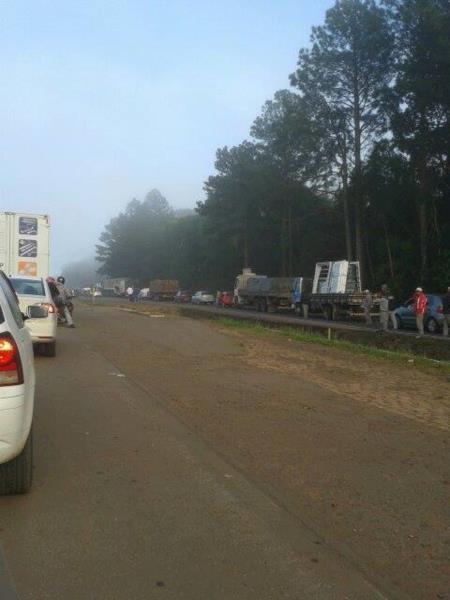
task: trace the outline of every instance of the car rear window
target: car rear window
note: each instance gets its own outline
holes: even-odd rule
[[[38,296],[45,296],[44,286],[41,280],[34,280],[18,278],[11,278],[10,280],[17,294],[33,295]]]

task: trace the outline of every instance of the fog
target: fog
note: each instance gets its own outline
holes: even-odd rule
[[[263,104],[277,89],[288,86],[287,75],[294,68],[299,47],[307,42],[311,25],[319,21],[330,1],[287,0],[276,3],[256,1],[219,3],[215,2],[111,2],[104,1],[51,3],[36,0],[2,4],[0,45],[1,113],[0,210],[50,214],[51,221],[52,269],[57,274],[65,264],[94,256],[94,246],[104,225],[134,197],[141,198],[156,186],[175,208],[190,208],[203,197],[202,183],[213,170],[216,147],[238,143],[248,135],[249,126]]]

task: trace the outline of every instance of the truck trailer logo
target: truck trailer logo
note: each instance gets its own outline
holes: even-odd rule
[[[36,262],[28,261],[19,261],[18,264],[18,275],[33,276],[37,276],[37,264]]]
[[[37,235],[38,229],[38,222],[37,218],[29,217],[19,217],[19,234],[24,235]]]
[[[37,241],[35,240],[19,239],[19,243],[18,254],[21,257],[37,257]]]

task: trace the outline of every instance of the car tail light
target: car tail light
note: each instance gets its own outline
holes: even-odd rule
[[[23,374],[19,351],[13,337],[8,333],[0,334],[0,386],[23,384]]]
[[[439,305],[436,310],[437,313],[442,314],[443,314],[443,306],[441,305]]]
[[[53,314],[56,313],[56,308],[54,304],[50,303],[41,303],[40,305],[45,308],[46,308],[49,314]]]

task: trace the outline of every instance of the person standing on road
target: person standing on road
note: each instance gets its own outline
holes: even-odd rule
[[[396,330],[398,329],[398,322],[394,312],[397,306],[396,300],[392,293],[391,293],[387,284],[383,284],[381,287],[381,295],[386,297],[388,301],[388,320],[390,320],[392,324],[393,329]]]
[[[362,308],[363,308],[366,325],[370,326],[372,323],[371,310],[373,306],[373,300],[371,292],[367,289],[366,291],[365,289],[365,296],[362,302]]]
[[[424,336],[424,316],[426,311],[428,300],[421,287],[417,287],[415,293],[413,297],[413,310],[415,314],[416,318],[416,323],[419,334],[418,337]]]
[[[65,286],[65,278],[62,276],[58,276],[56,285],[58,289],[59,295],[63,302],[62,308],[65,320],[69,328],[75,328],[75,324],[74,324],[70,310],[68,305],[70,302],[71,296],[69,292]]]
[[[131,285],[127,288],[126,293],[130,302],[133,302],[134,296],[134,290],[132,286]]]
[[[450,286],[449,286],[446,294],[442,297],[443,307],[444,322],[443,323],[443,336],[449,336],[450,316]]]
[[[379,305],[380,322],[380,326],[382,331],[388,331],[389,315],[389,300],[387,294],[382,294]]]

